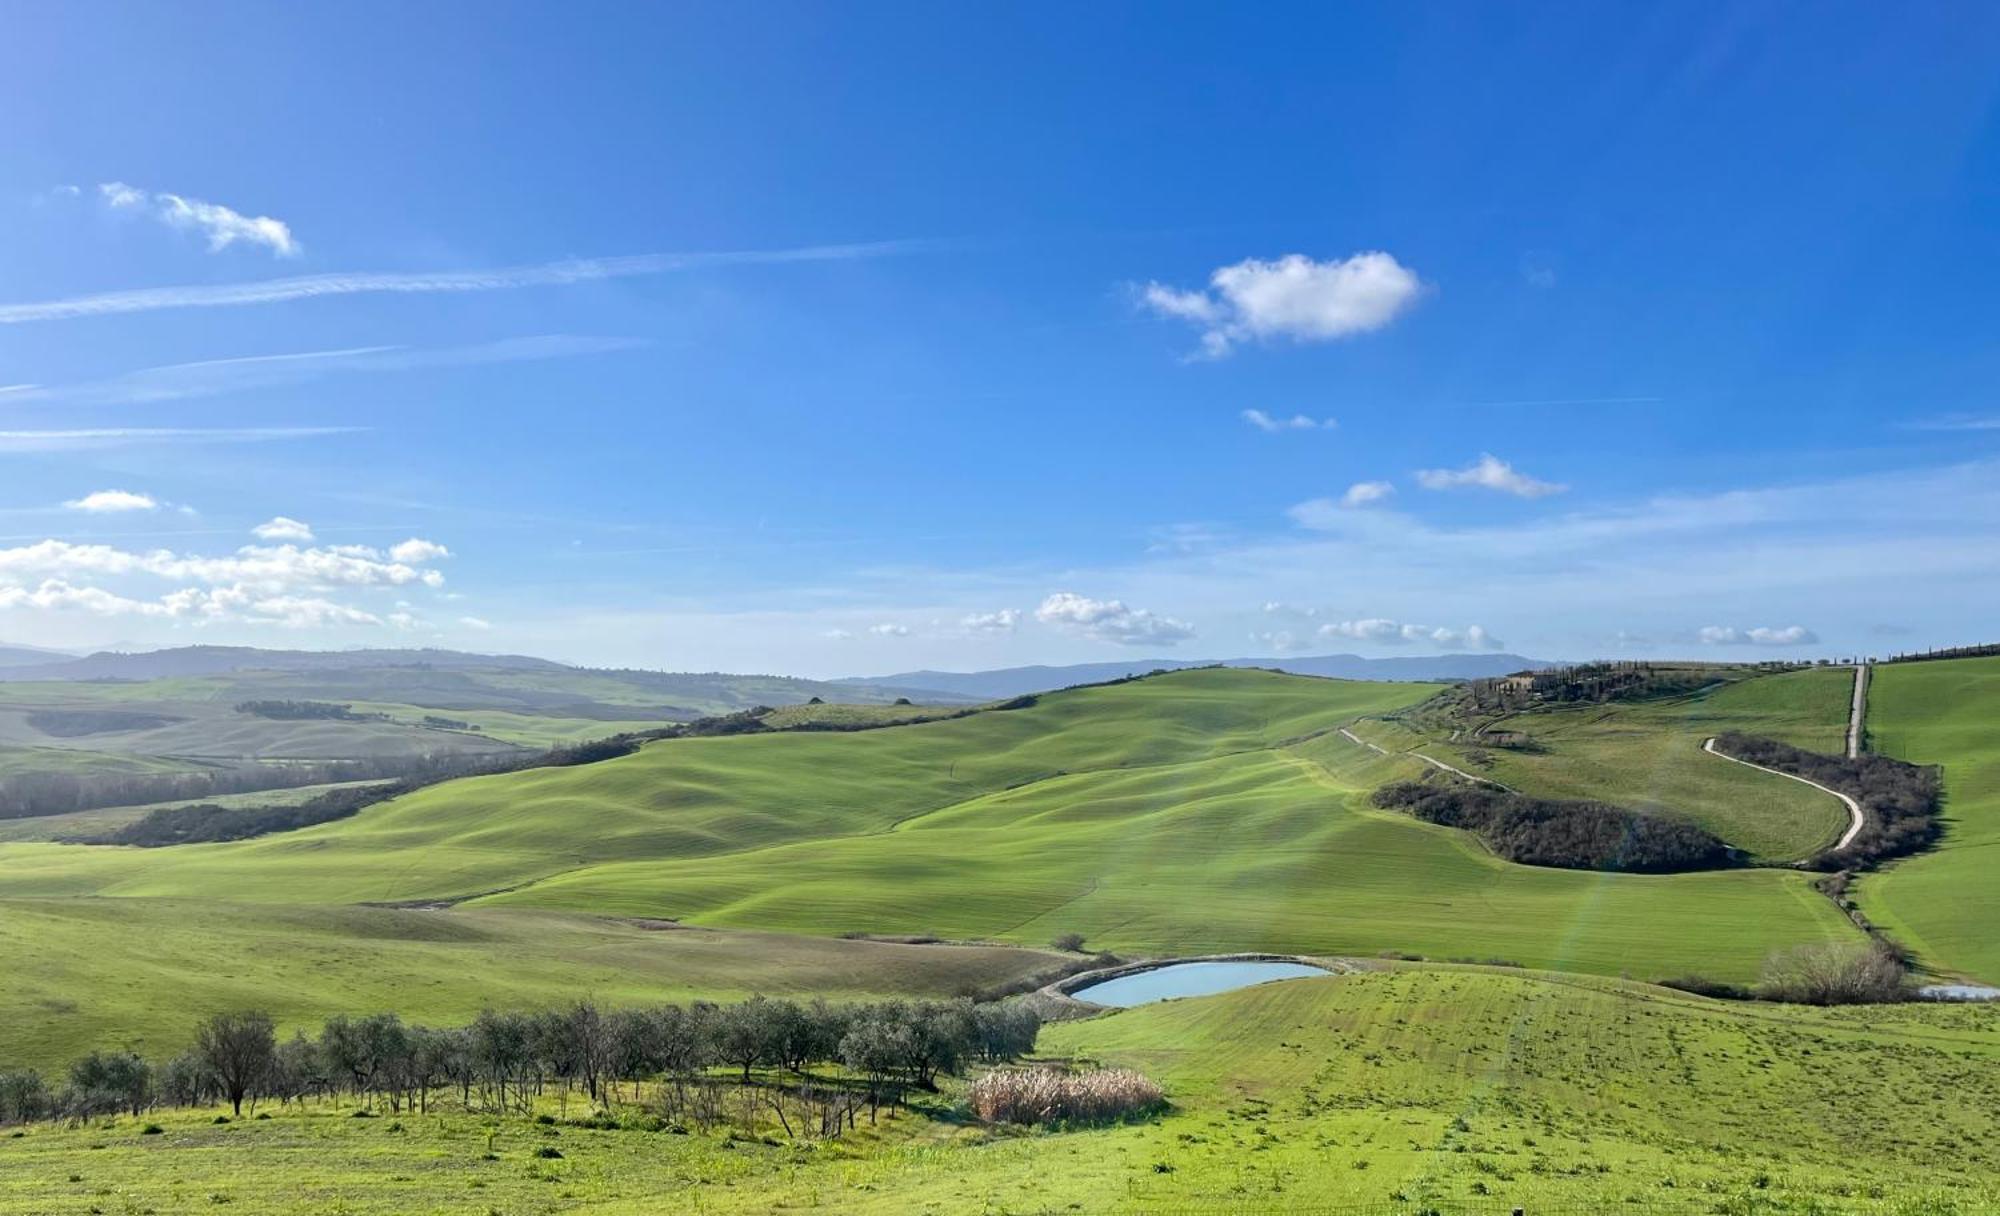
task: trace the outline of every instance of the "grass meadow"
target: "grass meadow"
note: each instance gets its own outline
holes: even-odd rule
[[[1513,715],[1493,725],[1530,734],[1540,750],[1470,749],[1439,742],[1428,748],[1441,758],[1466,767],[1481,754],[1492,759],[1485,772],[1505,784],[1540,796],[1599,799],[1628,807],[1681,814],[1759,860],[1783,862],[1805,857],[1833,843],[1847,824],[1847,812],[1836,799],[1793,781],[1722,761],[1701,751],[1702,741],[1727,729],[1776,738],[1810,750],[1839,754],[1843,747],[1853,678],[1851,669],[1813,669],[1737,680],[1694,695],[1657,702],[1581,706]]]
[[[1668,876],[1614,875],[1522,867],[1495,859],[1471,836],[1369,807],[1365,792],[1417,763],[1360,749],[1332,728],[1424,699],[1432,686],[1332,681],[1213,669],[1044,696],[1035,707],[863,732],[817,732],[661,741],[613,762],[455,781],[367,809],[352,819],[248,841],[146,850],[24,842],[0,845],[0,971],[34,981],[15,987],[0,1057],[82,1043],[122,1022],[154,1036],[262,992],[286,1014],[327,1002],[467,1018],[497,993],[691,993],[722,978],[683,974],[673,935],[606,927],[588,948],[575,944],[585,917],[663,919],[735,933],[744,958],[730,994],[761,984],[804,992],[827,974],[766,943],[847,933],[926,934],[1036,948],[1067,932],[1132,957],[1246,950],[1485,959],[1648,980],[1694,972],[1746,982],[1774,948],[1859,935],[1799,872],[1751,870]],[[450,914],[352,905],[455,902]],[[587,963],[617,957],[623,979]]]
[[[1904,760],[1943,766],[1945,790],[1945,835],[1934,851],[1900,861],[1863,879],[1858,887],[1862,911],[1942,972],[2000,984],[2000,876],[1994,868],[2000,856],[2000,720],[2000,657],[1877,666],[1870,687],[1867,730],[1870,749]]]
[[[71,1127],[43,1124],[0,1142],[0,1212],[52,1213],[232,1210],[266,1213],[590,1213],[836,1211],[845,1213],[1249,1210],[1369,1204],[1383,1211],[1548,1209],[1892,1216],[1972,1216],[2000,1200],[2000,1024],[1985,1011],[1931,1006],[1840,1012],[1729,1005],[1622,983],[1482,969],[1425,966],[1275,984],[1045,1028],[1040,1053],[1050,1060],[1138,1068],[1162,1084],[1171,1106],[1143,1122],[1059,1130],[991,1129],[969,1118],[962,1079],[900,1113],[831,1141],[792,1140],[771,1120],[749,1128],[664,1130],[630,1106],[618,1128],[580,1126],[587,1104],[543,1099],[551,1124],[459,1113],[352,1118],[353,1103],[332,1102],[219,1124],[210,1110]]]

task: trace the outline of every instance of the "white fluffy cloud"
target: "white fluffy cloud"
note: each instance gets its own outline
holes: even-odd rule
[[[1746,645],[1779,646],[1809,645],[1819,642],[1818,636],[1811,630],[1799,625],[1780,627],[1755,627],[1746,629],[1712,625],[1701,628],[1697,635],[1699,641],[1708,645]]]
[[[303,251],[285,222],[266,216],[250,217],[222,205],[165,192],[153,193],[115,181],[99,185],[100,198],[114,210],[147,214],[168,226],[198,232],[207,242],[210,252],[218,252],[238,242],[264,247],[279,257],[293,257]]]
[[[1385,618],[1365,618],[1323,624],[1317,629],[1318,637],[1388,644],[1421,643],[1448,649],[1498,650],[1503,644],[1480,625],[1471,625],[1462,630],[1403,622]]]
[[[1317,419],[1304,414],[1295,414],[1288,418],[1269,414],[1262,410],[1251,408],[1242,411],[1241,417],[1251,425],[1267,433],[1280,433],[1288,431],[1321,429],[1325,430],[1338,429],[1337,420],[1331,418]]]
[[[868,632],[873,635],[883,637],[907,637],[911,631],[907,626],[896,623],[886,622],[870,626]]]
[[[389,558],[397,563],[418,564],[450,557],[450,551],[444,546],[433,541],[417,538],[410,538],[391,547],[388,551]]]
[[[1015,609],[1004,609],[995,612],[973,613],[962,617],[960,623],[963,628],[976,634],[999,634],[1012,632],[1018,623],[1021,614]]]
[[[1385,500],[1395,493],[1394,487],[1390,482],[1377,480],[1354,483],[1346,490],[1340,500],[1340,506],[1350,509],[1365,507]]]
[[[69,509],[93,513],[109,513],[158,510],[160,503],[148,494],[113,489],[93,492],[77,499],[66,501],[63,505]]]
[[[1520,472],[1508,463],[1489,454],[1482,454],[1479,460],[1466,468],[1457,470],[1436,469],[1420,470],[1415,474],[1419,484],[1429,490],[1447,490],[1459,488],[1477,488],[1491,490],[1525,498],[1537,498],[1565,492],[1567,486],[1540,480]]]
[[[386,614],[336,598],[343,593],[376,593],[395,588],[442,588],[445,577],[425,563],[449,555],[443,545],[413,538],[388,553],[363,545],[304,547],[292,544],[246,545],[228,554],[212,556],[163,549],[129,550],[109,545],[50,540],[0,550],[0,609],[81,612],[104,617],[134,617],[210,624],[224,622],[303,628],[388,625],[411,630],[424,624],[401,600]],[[171,584],[164,594],[141,590],[147,582]]]
[[[1069,592],[1057,592],[1046,597],[1036,610],[1035,617],[1040,622],[1080,633],[1093,639],[1127,645],[1172,645],[1193,637],[1195,632],[1189,623],[1141,609],[1130,608],[1119,600],[1096,600]]]
[[[284,516],[278,516],[253,528],[252,534],[266,541],[291,541],[310,542],[315,538],[310,527],[304,522]]]
[[[1424,287],[1417,275],[1386,252],[1373,251],[1321,262],[1296,253],[1270,261],[1251,258],[1213,271],[1208,290],[1181,290],[1155,282],[1143,288],[1142,301],[1157,314],[1201,326],[1202,352],[1210,357],[1222,357],[1246,340],[1290,339],[1302,342],[1327,341],[1382,329],[1414,303]]]
[[[463,626],[478,631],[486,631],[492,628],[491,622],[483,618],[472,616],[462,616],[458,618],[458,623]]]

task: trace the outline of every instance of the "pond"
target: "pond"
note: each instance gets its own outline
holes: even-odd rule
[[[2000,999],[2000,988],[1968,984],[1939,984],[1920,987],[1918,995],[1926,999],[1944,1001],[1988,1001]]]
[[[1175,998],[1210,995],[1273,981],[1329,975],[1325,969],[1300,963],[1272,961],[1202,961],[1169,965],[1102,981],[1071,992],[1073,998],[1105,1006],[1124,1008]]]

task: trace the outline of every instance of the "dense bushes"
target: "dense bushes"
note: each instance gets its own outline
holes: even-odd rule
[[[350,704],[307,700],[251,700],[236,704],[233,708],[237,712],[273,720],[290,720],[295,721],[326,720],[355,722],[364,721],[386,721],[390,716],[382,712],[355,713]]]
[[[101,835],[80,838],[78,843],[153,847],[243,839],[279,831],[287,831],[349,817],[368,806],[413,788],[402,782],[382,786],[357,786],[331,790],[295,804],[231,809],[210,803],[157,809],[138,820]]]
[[[1938,770],[1872,754],[1852,758],[1811,752],[1774,740],[1729,731],[1716,737],[1714,747],[1732,757],[1814,781],[1852,797],[1861,805],[1865,825],[1847,849],[1824,851],[1811,864],[1825,870],[1852,869],[1922,849],[1935,840],[1939,832],[1937,816],[1942,794]]]
[[[1860,945],[1827,944],[1801,947],[1773,955],[1767,962],[1756,995],[1767,1000],[1818,1005],[1833,1005],[1895,1002],[1910,999],[1908,967],[1894,948],[1878,941]]]
[[[847,1007],[758,997],[733,1005],[660,1006],[605,1010],[588,1001],[543,1012],[484,1011],[467,1027],[433,1028],[407,1024],[394,1014],[331,1017],[316,1036],[278,1040],[269,1015],[254,1012],[217,1015],[198,1027],[192,1048],[156,1067],[130,1052],[94,1052],[70,1066],[65,1087],[55,1092],[33,1071],[0,1071],[0,1124],[59,1116],[78,1119],[171,1106],[288,1102],[347,1094],[397,1110],[427,1111],[438,1095],[454,1095],[467,1109],[527,1111],[537,1096],[556,1088],[564,1100],[579,1088],[594,1101],[609,1101],[613,1087],[652,1082],[663,1117],[704,1121],[724,1106],[714,1068],[726,1068],[749,1088],[756,1069],[780,1070],[795,1080],[779,1084],[799,1106],[773,1102],[779,1120],[790,1126],[787,1112],[812,1114],[824,1129],[832,1098],[826,1083],[808,1075],[814,1065],[839,1065],[855,1078],[845,1111],[898,1101],[906,1088],[934,1089],[938,1075],[960,1073],[969,1062],[1006,1063],[1032,1051],[1042,1023],[1032,1009],[1018,1002],[892,1001]]]
[[[1734,854],[1724,842],[1692,824],[1594,802],[1539,799],[1486,787],[1438,780],[1396,782],[1378,789],[1372,798],[1376,806],[1402,810],[1424,821],[1472,831],[1499,856],[1525,864],[1592,870],[1661,873],[1713,868],[1730,864]]]
[[[975,1114],[984,1121],[1041,1124],[1103,1121],[1129,1117],[1157,1108],[1163,1101],[1163,1092],[1148,1078],[1132,1070],[1109,1069],[1075,1073],[1041,1068],[993,1071],[978,1079],[971,1088],[970,1103]]]

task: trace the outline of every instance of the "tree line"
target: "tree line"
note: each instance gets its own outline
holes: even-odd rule
[[[439,1028],[410,1024],[394,1013],[330,1017],[312,1037],[301,1031],[282,1041],[268,1012],[218,1013],[200,1024],[185,1052],[156,1064],[128,1050],[96,1050],[73,1062],[57,1085],[32,1070],[0,1070],[0,1124],[141,1114],[151,1108],[229,1105],[237,1117],[260,1102],[293,1103],[349,1098],[393,1111],[427,1112],[442,1098],[474,1111],[529,1113],[538,1099],[554,1090],[565,1106],[576,1092],[605,1107],[617,1098],[647,1099],[662,1119],[706,1125],[721,1120],[731,1100],[773,1112],[790,1131],[794,1115],[824,1135],[852,1125],[857,1111],[900,1102],[908,1089],[935,1089],[938,1076],[961,1073],[970,1062],[1009,1062],[1033,1051],[1042,1021],[1022,1002],[896,1000],[848,1005],[756,997],[734,1004],[667,1005],[606,1009],[587,999],[543,1012],[485,1010],[468,1025]],[[836,1077],[816,1077],[811,1070],[831,1065],[843,1071]]]
[[[1717,868],[1733,864],[1735,854],[1726,843],[1692,823],[1591,801],[1543,799],[1449,780],[1398,781],[1379,788],[1372,796],[1375,806],[1401,810],[1421,820],[1474,832],[1496,855],[1524,864],[1586,870],[1661,873]]]
[[[233,707],[236,712],[272,720],[292,720],[299,721],[324,720],[358,722],[391,720],[389,714],[382,712],[356,713],[350,704],[310,700],[248,700],[237,704]]]
[[[1864,826],[1846,849],[1829,849],[1810,860],[1814,868],[1831,871],[1860,868],[1926,848],[1941,832],[1938,816],[1943,796],[1939,770],[1871,753],[1852,758],[1813,752],[1776,740],[1727,731],[1715,737],[1715,746],[1729,756],[1817,782],[1853,797],[1863,810]]]

